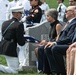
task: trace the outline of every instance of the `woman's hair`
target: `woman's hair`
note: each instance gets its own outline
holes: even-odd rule
[[[64,0],[61,1],[64,2]]]
[[[45,12],[45,14],[50,16],[54,18],[56,20],[57,20],[58,14],[57,10],[54,8],[50,9]]]
[[[39,0],[38,1],[38,5],[41,5],[43,3]]]

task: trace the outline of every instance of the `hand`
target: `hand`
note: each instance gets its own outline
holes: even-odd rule
[[[72,43],[74,44],[71,44],[67,50],[67,54],[68,53],[74,48],[76,48],[76,42]]]
[[[39,44],[36,45],[38,46],[42,46],[47,44],[47,41],[46,40],[42,40]]]
[[[56,44],[56,42],[49,42],[45,45],[45,49],[47,47],[50,47]]]

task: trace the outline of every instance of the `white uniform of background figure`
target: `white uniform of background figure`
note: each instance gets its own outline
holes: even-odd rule
[[[27,9],[29,11],[31,9],[30,2],[29,0],[24,0],[23,6],[24,4],[24,8],[25,12]]]
[[[8,10],[7,8],[8,14],[7,19],[11,19],[12,15],[10,8],[13,7],[15,7],[17,3],[18,0],[14,0],[10,2],[9,3]]]
[[[1,26],[3,22],[8,18],[6,18],[7,16],[7,12],[8,14],[7,10],[9,2],[8,0],[0,0],[0,33],[1,31]]]
[[[42,9],[43,13],[42,17],[41,22],[45,20],[46,19],[45,12],[46,11],[49,9],[49,5],[45,2],[43,2],[43,4],[39,7]]]
[[[63,22],[64,16],[66,10],[66,6],[62,3],[61,2],[58,6],[57,10],[58,12],[58,20],[61,22]]]
[[[23,5],[25,11],[26,10],[30,10],[31,8],[29,0],[20,0],[17,2],[17,6],[18,4],[19,6]]]

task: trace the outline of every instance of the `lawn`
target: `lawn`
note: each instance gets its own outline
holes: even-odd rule
[[[58,4],[57,5],[57,0],[46,0],[46,3],[49,4],[50,8],[57,8]],[[64,3],[67,7],[69,4],[69,0],[64,0]]]

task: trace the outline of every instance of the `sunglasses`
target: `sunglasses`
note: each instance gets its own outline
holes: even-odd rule
[[[66,14],[68,11],[74,11],[72,10],[66,10]]]

